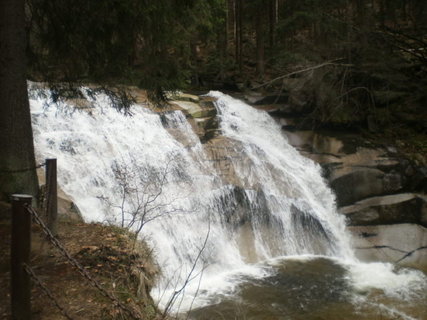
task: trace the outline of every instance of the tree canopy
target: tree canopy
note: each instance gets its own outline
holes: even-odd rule
[[[287,93],[304,102],[310,111],[307,115],[314,124],[331,123],[346,125],[365,124],[370,118],[383,127],[406,116],[419,132],[427,133],[425,104],[427,100],[427,3],[422,0],[269,0],[265,1],[255,0],[102,0],[20,0],[16,2],[4,0],[2,4],[1,38],[2,96],[4,119],[11,117],[18,123],[20,119],[8,113],[18,110],[24,111],[28,128],[28,103],[21,103],[18,109],[12,105],[19,100],[10,98],[10,90],[21,97],[25,79],[48,82],[52,85],[57,96],[65,93],[60,90],[62,84],[136,85],[162,96],[162,91],[186,88],[260,89]],[[11,167],[10,159],[0,164],[0,170]],[[19,69],[20,79],[12,78],[13,68]],[[14,40],[8,35],[16,32],[10,30],[20,30]],[[15,167],[30,166],[28,159],[26,165],[22,163]],[[311,70],[305,73],[294,73],[299,70]],[[11,58],[16,64],[6,65]],[[28,59],[26,65],[22,50]],[[10,16],[20,20],[11,21]],[[313,69],[317,64],[323,67]]]

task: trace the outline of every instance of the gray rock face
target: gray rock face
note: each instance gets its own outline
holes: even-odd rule
[[[340,208],[339,212],[346,215],[349,225],[377,225],[392,224],[407,223],[420,224],[427,228],[426,214],[427,202],[425,196],[411,193],[404,193],[406,194],[401,194],[386,196],[374,197],[357,202],[352,205]]]
[[[323,134],[310,131],[285,131],[290,143],[300,150],[304,155],[321,164],[324,170],[324,175],[329,181],[331,187],[337,195],[337,203],[339,207],[350,205],[367,198],[394,194],[403,192],[425,192],[427,181],[424,177],[422,167],[417,167],[398,155],[393,147],[373,147],[354,135],[342,133],[334,135],[330,132]]]
[[[330,184],[332,188],[335,192],[337,197],[338,206],[348,205],[362,199],[373,196],[384,194],[386,185],[383,180],[384,180],[385,173],[377,169],[369,168],[362,169],[357,169],[332,180]]]
[[[356,135],[347,133],[304,131],[298,130],[298,120],[288,120],[289,116],[304,112],[304,104],[298,105],[284,99],[279,102],[274,96],[263,100],[260,96],[255,95],[246,98],[256,104],[256,108],[264,110],[279,118],[278,120],[289,140],[301,153],[319,163],[323,168],[325,177],[336,194],[340,213],[347,217],[349,228],[353,235],[357,256],[364,261],[385,261],[427,270],[427,201],[427,196],[423,193],[427,188],[427,176],[423,169],[400,157],[394,147],[390,146],[383,147],[373,146]],[[219,135],[215,108],[212,101],[185,97],[184,101],[174,101],[183,111],[204,144],[204,149],[210,161],[220,174],[223,181],[231,186],[229,194],[225,194],[221,201],[225,222],[233,228],[247,229],[245,243],[253,237],[247,212],[252,212],[245,195],[245,188],[257,190],[257,186],[250,186],[240,179],[234,171],[233,161],[243,162],[247,161],[240,151],[242,147],[237,141]],[[310,232],[324,233],[327,242],[327,235],[309,215],[299,212],[294,215],[293,223],[297,226],[311,226]],[[263,214],[257,213],[256,218],[261,219],[264,225],[275,224],[266,218],[262,219]],[[258,191],[257,195],[259,202],[263,202],[264,196]],[[302,227],[301,232],[307,232]]]
[[[171,103],[172,104],[185,113],[195,132],[203,143],[219,135],[217,115],[217,111],[214,104],[214,98],[208,97],[201,97],[185,94],[180,94],[182,95],[175,96]]]
[[[410,161],[402,157],[394,146],[375,146],[354,134],[343,132],[297,130],[301,127],[301,118],[295,117],[289,119],[286,115],[280,114],[278,121],[281,125],[290,143],[294,146],[304,155],[319,163],[324,170],[324,176],[329,182],[336,195],[339,212],[346,216],[350,231],[354,236],[354,245],[358,257],[365,261],[376,261],[391,262],[406,266],[427,270],[427,170],[415,161]]]
[[[242,148],[241,144],[237,141],[235,141],[223,136],[222,136],[211,139],[211,140],[204,144],[204,149],[209,160],[220,175],[224,183],[236,186],[242,188],[249,188],[243,184],[241,179],[238,176],[234,168],[233,161],[245,162],[250,160],[244,157],[240,151]]]
[[[403,266],[412,267],[427,271],[427,229],[421,226],[414,224],[397,224],[393,225],[362,226],[354,227],[348,227],[353,236],[353,246],[356,251],[356,255],[360,260],[368,262],[375,261],[391,262]]]

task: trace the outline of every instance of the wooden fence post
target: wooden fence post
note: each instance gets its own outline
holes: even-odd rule
[[[47,226],[50,230],[53,235],[57,235],[57,217],[58,213],[57,204],[58,203],[57,196],[57,159],[46,159],[46,192],[47,190],[46,198],[47,202],[46,204],[47,222]]]
[[[31,319],[31,305],[30,301],[31,295],[31,290],[30,277],[24,269],[24,265],[29,263],[31,243],[31,215],[25,207],[25,205],[31,205],[32,196],[21,194],[14,194],[12,197],[12,215],[11,250],[11,308],[13,320],[26,320]]]

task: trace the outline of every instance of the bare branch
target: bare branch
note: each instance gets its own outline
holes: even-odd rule
[[[206,247],[209,237],[210,233],[210,220],[209,218],[208,229],[208,230],[202,246],[198,252],[198,253],[188,274],[183,284],[180,289],[175,291],[170,298],[165,308],[163,314],[163,318],[167,314],[175,302],[177,298],[185,289],[189,283],[193,280],[200,274],[202,274],[204,269],[202,267],[202,271],[197,274],[198,275],[193,276],[193,272],[195,271],[197,264],[203,252]]]
[[[284,78],[292,76],[297,74],[306,72],[321,68],[327,66],[332,65],[349,67],[354,65],[350,64],[341,64],[333,63],[337,61],[343,60],[343,58],[339,58],[339,59],[332,60],[324,63],[307,68],[289,73],[273,79],[260,85],[251,88],[251,90],[257,89],[273,83]]]

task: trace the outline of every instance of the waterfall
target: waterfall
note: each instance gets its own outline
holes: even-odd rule
[[[288,143],[287,139],[282,133],[279,125],[265,112],[248,107],[245,103],[218,92],[211,92],[212,96],[216,97],[221,121],[221,130],[226,137],[238,142],[244,161],[240,159],[233,161],[233,165],[239,177],[247,188],[254,189],[261,191],[266,200],[264,210],[268,211],[266,217],[256,212],[253,216],[257,247],[261,245],[264,259],[282,255],[323,254],[348,258],[352,258],[348,237],[345,232],[344,218],[336,213],[335,200],[334,196],[322,177],[320,166],[307,158],[303,157]],[[274,246],[266,245],[262,233],[262,229],[255,227],[262,225],[261,219],[267,217],[269,221],[269,226],[274,229]]]
[[[222,138],[234,155],[227,158],[233,170],[233,179],[225,179],[223,173],[218,169],[181,111],[174,111],[158,114],[141,105],[134,105],[131,109],[132,116],[127,116],[109,107],[108,98],[102,95],[88,98],[86,108],[74,108],[72,102],[51,106],[48,98],[32,95],[30,100],[36,153],[39,160],[50,157],[57,157],[59,186],[73,199],[87,221],[107,222],[130,227],[141,232],[140,236],[151,244],[162,271],[162,278],[152,293],[162,307],[166,306],[174,292],[183,290],[175,309],[187,310],[194,304],[198,306],[211,303],[213,292],[219,296],[230,294],[243,275],[262,279],[272,271],[264,262],[290,256],[322,255],[356,265],[343,218],[336,213],[335,198],[322,177],[320,166],[299,154],[289,143],[274,120],[267,114],[219,92],[209,92],[210,97],[215,97]],[[145,204],[144,219],[138,220],[139,209]]]

